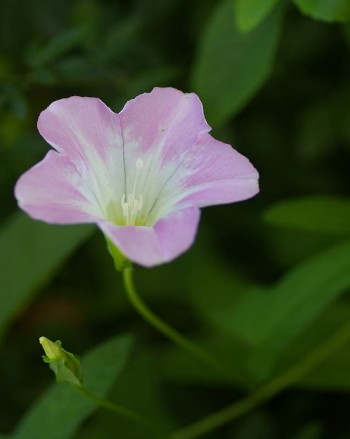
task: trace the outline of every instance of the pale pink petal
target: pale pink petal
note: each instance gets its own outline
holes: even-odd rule
[[[113,112],[102,102],[96,98],[74,96],[69,98],[56,101],[40,114],[38,122],[38,128],[42,136],[58,151],[67,155],[76,166],[78,172],[84,180],[87,188],[94,196],[106,213],[109,207],[120,201],[125,190],[124,148],[119,116]]]
[[[99,226],[103,232],[115,245],[128,259],[141,265],[147,267],[158,265],[162,263],[160,244],[152,227],[138,226],[119,226],[110,222],[103,221],[98,223]]]
[[[126,180],[127,192],[132,192],[132,188],[136,187],[135,196],[142,196],[144,208],[144,224],[151,226],[161,218],[165,217],[171,212],[182,190],[179,182],[175,177],[187,153],[195,143],[200,133],[207,132],[211,129],[205,121],[202,105],[197,95],[193,94],[185,94],[178,90],[171,88],[155,88],[149,93],[143,94],[128,102],[119,114],[123,132],[127,176]],[[142,163],[142,168],[139,172],[136,167],[137,162]]]
[[[103,221],[97,224],[108,237],[120,250],[126,257],[142,266],[149,267],[171,261],[184,252],[191,246],[195,238],[200,215],[199,209],[195,208],[189,208],[176,212],[160,220],[152,227],[132,226],[127,226],[121,227],[109,222]]]
[[[44,160],[25,173],[18,181],[15,191],[20,207],[34,218],[53,223],[96,222],[101,229],[130,260],[148,267],[171,261],[190,247],[195,237],[200,215],[198,207],[240,201],[258,193],[258,173],[248,160],[230,146],[216,140],[208,134],[210,128],[205,120],[200,99],[194,94],[185,94],[173,88],[156,88],[150,93],[146,93],[128,102],[118,116],[97,98],[72,97],[54,102],[39,116],[38,125],[40,133],[57,150],[48,153]]]
[[[132,100],[128,101],[123,109],[119,114],[121,121],[126,150],[136,157],[149,153],[155,158],[162,161],[178,160],[184,151],[194,144],[200,132],[208,132],[210,128],[205,120],[202,105],[197,95],[193,93],[187,94],[173,88],[155,88],[149,93],[144,93]]]
[[[191,207],[174,212],[161,220],[154,225],[154,229],[160,244],[162,251],[162,257],[165,262],[169,262],[170,261],[188,249],[193,244],[196,234],[200,217],[200,210],[195,207]]]
[[[43,160],[24,173],[19,179],[15,187],[15,194],[19,205],[30,217],[50,223],[64,224],[92,222],[96,221],[96,216],[98,216],[98,209],[84,194],[82,190],[84,187],[83,183],[75,167],[67,156],[57,153],[53,151],[49,151]]]
[[[194,145],[188,150],[188,154],[182,164],[182,169],[178,171],[178,175],[173,176],[180,179],[183,189],[183,195],[182,202],[194,204],[200,207],[209,205],[229,203],[240,201],[254,196],[259,190],[258,181],[259,176],[256,170],[246,157],[235,150],[229,145],[215,139],[209,134],[203,133],[199,137]]]
[[[110,157],[110,152],[115,150],[122,149],[122,140],[120,124],[118,115],[111,111],[100,99],[96,98],[75,96],[55,101],[45,110],[40,115],[38,121],[38,129],[40,133],[48,143],[52,145],[57,151],[64,152],[69,155],[72,161],[90,161],[95,158],[95,154],[106,162]]]

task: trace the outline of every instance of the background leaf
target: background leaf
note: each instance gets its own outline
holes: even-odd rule
[[[332,305],[326,310],[301,334],[295,338],[278,360],[276,366],[275,373],[285,370],[289,364],[294,364],[298,362],[316,346],[319,346],[326,340],[336,333],[340,326],[345,325],[348,321],[350,309],[346,301],[343,300]],[[349,374],[350,360],[350,342],[347,342],[344,346],[312,370],[312,372],[303,377],[296,387],[307,389],[327,390],[335,391],[344,390],[348,391],[350,388],[350,378]],[[332,373],[328,373],[331,369]]]
[[[42,335],[61,340],[74,351],[82,351],[117,332],[132,331],[139,341],[130,364],[110,390],[112,398],[144,413],[167,429],[188,423],[243,397],[264,379],[290,367],[321,343],[349,318],[349,287],[340,288],[349,268],[335,256],[324,264],[315,263],[350,238],[347,231],[347,208],[336,209],[334,201],[306,218],[299,209],[298,223],[276,227],[260,220],[263,212],[282,203],[302,200],[314,193],[344,199],[349,193],[350,131],[349,115],[350,79],[350,24],[331,24],[299,12],[294,2],[266,0],[152,0],[61,1],[53,0],[0,0],[0,177],[1,221],[6,221],[0,242],[0,331],[2,335],[0,355],[0,431],[4,434],[15,430],[24,412],[36,401],[53,377],[40,363],[37,339]],[[74,95],[100,97],[114,112],[122,109],[126,101],[157,86],[170,86],[190,93],[195,88],[202,100],[207,121],[214,124],[213,136],[233,146],[250,159],[261,175],[261,194],[246,202],[203,209],[200,226],[192,249],[171,263],[148,271],[137,267],[135,281],[141,295],[153,310],[182,333],[218,355],[231,366],[231,379],[220,376],[171,344],[143,322],[131,308],[124,293],[121,276],[115,273],[102,235],[97,233],[78,249],[70,240],[80,233],[80,227],[55,227],[29,221],[21,233],[6,222],[17,209],[12,190],[18,176],[42,158],[49,147],[35,129],[39,113],[55,100]],[[348,412],[350,408],[348,345],[302,381],[230,425],[207,436],[239,437],[298,438],[310,424],[321,425],[320,439],[350,439]],[[133,435],[140,439],[147,434],[120,418],[100,410],[73,434],[74,439],[107,438],[116,431],[123,438]],[[299,1],[313,10],[329,5],[320,15],[332,16],[340,0],[311,2]],[[295,220],[294,211],[284,215],[283,221]],[[303,274],[298,282],[291,279],[298,272]],[[242,32],[239,22],[249,28]]]
[[[200,96],[204,104],[209,123],[215,125],[221,124],[242,109],[257,92],[268,77],[270,73],[279,39],[282,16],[281,9],[276,11],[258,27],[251,32],[243,34],[239,32],[235,24],[235,20],[233,11],[232,0],[226,0],[218,6],[205,29],[198,51],[192,74],[191,86]]]
[[[28,63],[34,66],[40,66],[47,63],[54,61],[63,55],[67,52],[71,50],[82,42],[86,36],[87,32],[87,28],[85,27],[78,26],[73,28],[69,29],[64,32],[59,34],[51,39],[41,48],[31,50],[28,55]]]
[[[345,22],[350,20],[350,4],[348,0],[294,0],[294,2],[303,13],[311,16],[316,19],[332,22],[334,21]]]
[[[321,424],[317,422],[312,422],[305,426],[294,436],[293,435],[293,439],[320,439],[325,437],[324,434],[324,429],[323,429]]]
[[[295,229],[310,231],[321,232],[337,235],[346,235],[350,234],[350,199],[346,197],[319,195],[311,196],[284,200],[266,209],[263,214],[263,219],[270,224]]]
[[[279,0],[268,0],[264,1],[256,0],[234,0],[235,13],[236,19],[236,23],[239,29],[244,32],[249,31],[253,29],[271,12],[273,8]]]
[[[69,439],[78,428],[82,421],[95,411],[98,407],[84,398],[68,385],[64,384],[53,384],[37,402],[21,421],[11,439],[47,439],[48,435],[52,439]],[[105,342],[93,349],[82,358],[82,369],[85,379],[85,387],[90,391],[100,397],[105,397],[116,378],[122,371],[127,361],[132,345],[132,338],[126,335],[115,337]]]
[[[147,418],[153,421],[164,433],[162,437],[166,438],[168,433],[176,430],[176,424],[167,405],[164,401],[163,397],[164,383],[160,372],[158,356],[152,354],[149,349],[141,346],[133,356],[128,364],[116,381],[110,393],[110,399],[117,403],[130,408],[136,412],[144,414]],[[111,412],[101,410],[94,418],[94,419],[86,428],[82,428],[76,439],[94,439],[98,437],[108,437],[113,430],[122,438],[140,438],[155,439],[152,433],[148,431],[146,432],[144,426],[134,423],[130,423],[130,421]],[[130,392],[130,388],[137,388],[137,392]]]
[[[239,294],[235,294],[235,290],[225,289],[220,294],[216,293],[216,305],[211,306],[206,305],[205,314],[209,321],[224,332],[230,334],[246,343],[250,350],[250,356],[247,360],[257,378],[265,377],[271,373],[271,367],[281,351],[285,349],[291,341],[316,319],[333,300],[350,287],[350,241],[334,247],[301,264],[289,272],[277,284],[264,288],[251,286],[239,289]],[[196,295],[196,300],[199,304],[201,299],[200,289]],[[218,281],[212,283],[218,285]]]
[[[4,331],[34,293],[38,291],[50,278],[63,263],[77,248],[83,242],[90,236],[93,230],[93,226],[54,226],[35,221],[21,213],[15,213],[2,227],[0,231],[0,286],[1,290],[0,303],[0,337],[4,335]]]
[[[246,327],[246,333],[258,347],[252,354],[251,364],[256,372],[264,374],[264,368],[269,369],[279,352],[283,350],[294,337],[299,334],[333,301],[350,286],[350,242],[336,246],[293,270],[284,277],[272,290],[270,294],[262,295],[257,294],[247,295],[237,307],[231,319],[239,332]],[[240,316],[242,324],[245,319],[245,324],[238,328],[237,316]],[[260,313],[256,311],[260,305]]]
[[[308,163],[315,161],[320,161],[320,159],[330,157],[335,150],[340,152],[343,144],[348,144],[350,137],[350,132],[349,128],[350,122],[350,115],[347,109],[350,96],[350,89],[343,87],[340,91],[335,90],[326,97],[301,111],[298,119],[297,128],[296,148],[298,156],[301,161],[308,161]]]

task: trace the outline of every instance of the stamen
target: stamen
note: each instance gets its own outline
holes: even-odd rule
[[[125,216],[127,215],[128,205],[126,201],[125,203],[125,194],[123,194],[121,202],[122,206],[123,214]]]
[[[128,194],[127,199],[124,193],[121,201],[123,216],[125,217],[125,221],[127,225],[133,225],[135,221],[137,213],[142,209],[143,205],[143,197],[142,195],[138,195],[137,199],[136,197],[135,199],[134,194]]]
[[[139,202],[138,209],[141,210],[143,206],[143,197],[140,193],[139,198]]]
[[[138,158],[136,162],[136,168],[138,169],[142,169],[144,165],[144,161],[140,158]]]
[[[121,201],[122,211],[123,215],[125,219],[125,225],[134,225],[136,220],[137,213],[142,209],[143,205],[143,196],[140,194],[136,195],[137,186],[139,177],[139,173],[137,170],[136,172],[133,188],[133,192],[128,194],[123,194]],[[144,166],[144,162],[140,157],[136,161],[136,169],[141,170]]]

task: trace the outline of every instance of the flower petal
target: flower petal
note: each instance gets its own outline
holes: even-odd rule
[[[102,102],[96,98],[74,96],[69,98],[56,101],[40,114],[38,121],[38,128],[42,136],[59,152],[67,155],[76,166],[78,172],[84,180],[87,187],[99,202],[107,214],[109,207],[121,199],[124,192],[125,178],[124,155],[123,139],[118,115],[113,112]]]
[[[149,267],[169,262],[187,250],[192,244],[195,238],[199,220],[200,212],[198,208],[189,208],[175,212],[167,217],[160,220],[152,227],[128,226],[121,227],[109,222],[104,221],[98,223],[99,227],[120,250],[126,257],[142,266]]]
[[[183,168],[178,172],[182,182],[184,194],[181,203],[186,203],[194,204],[200,207],[211,205],[235,202],[243,200],[252,197],[259,191],[258,180],[259,176],[256,170],[246,157],[235,150],[229,145],[215,139],[207,133],[203,133],[198,138],[196,143],[188,152],[186,159],[183,163]]]
[[[87,198],[81,189],[84,187],[80,177],[70,159],[66,156],[53,151],[49,151],[43,160],[34,166],[22,175],[15,186],[15,195],[18,201],[19,206],[29,215],[34,218],[50,223],[63,224],[92,222],[96,221],[96,216],[99,216],[99,207]]]
[[[96,98],[74,96],[55,101],[45,110],[40,115],[38,121],[38,128],[40,133],[45,139],[50,144],[59,152],[65,152],[73,161],[88,160],[95,157],[91,156],[92,152],[96,152],[99,157],[105,160],[110,158],[109,154],[111,150],[122,149],[122,140],[120,124],[118,115],[108,108],[100,99]]]
[[[128,102],[118,116],[97,98],[72,97],[54,102],[39,116],[38,125],[40,133],[57,151],[50,151],[43,160],[24,174],[16,185],[15,194],[21,207],[32,217],[53,223],[96,222],[101,229],[130,260],[148,267],[171,261],[189,248],[194,240],[200,216],[199,207],[216,204],[235,202],[251,197],[258,192],[258,173],[248,160],[230,146],[216,140],[208,134],[210,128],[205,120],[200,99],[194,94],[185,94],[173,88],[156,88],[150,93],[146,93]]]
[[[124,108],[119,114],[123,130],[123,135],[127,151],[133,153],[133,158],[149,153],[164,161],[177,160],[181,156],[182,152],[194,144],[200,132],[207,132],[211,129],[205,120],[202,105],[197,95],[193,93],[187,94],[173,88],[155,88],[149,93],[145,93],[127,102]]]
[[[205,120],[202,105],[197,95],[193,93],[185,94],[173,88],[154,88],[152,92],[143,94],[128,102],[119,114],[122,126],[125,152],[125,160],[127,172],[127,192],[132,192],[132,188],[136,188],[135,192],[137,196],[142,195],[144,211],[143,223],[148,226],[154,225],[158,219],[166,216],[171,211],[174,203],[170,200],[178,199],[182,189],[174,177],[190,149],[196,141],[200,133],[207,132],[211,129]],[[142,172],[137,171],[136,162],[142,163]]]
[[[162,263],[160,246],[153,228],[142,226],[119,226],[113,223],[105,221],[98,222],[98,224],[102,231],[128,259],[141,265],[147,267],[158,265]]]
[[[160,220],[154,225],[154,229],[160,244],[162,252],[162,257],[164,262],[169,262],[188,249],[193,244],[196,234],[200,218],[200,210],[195,207],[190,207],[175,212]]]

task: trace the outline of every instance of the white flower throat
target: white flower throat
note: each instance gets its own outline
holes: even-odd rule
[[[136,194],[137,185],[139,180],[140,172],[144,166],[144,161],[139,157],[136,162],[136,169],[135,178],[133,186],[133,191],[129,194],[124,193],[121,200],[122,211],[125,221],[125,225],[135,225],[137,218],[137,214],[142,210],[143,204],[143,196],[140,194]]]

